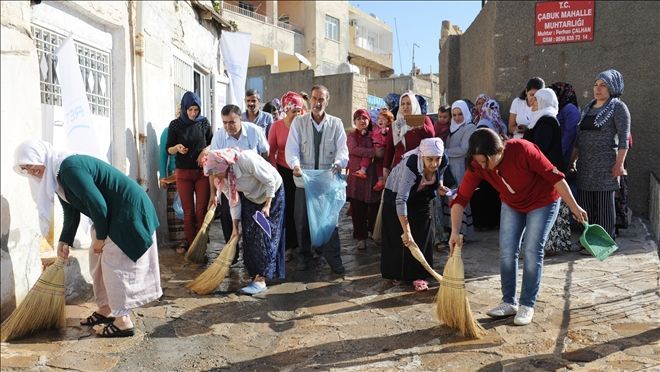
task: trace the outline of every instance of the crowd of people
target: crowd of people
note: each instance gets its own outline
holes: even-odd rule
[[[531,78],[522,92],[511,104],[508,126],[501,116],[499,103],[484,92],[472,102],[466,98],[438,108],[437,121],[430,120],[425,99],[410,91],[385,97],[387,106],[375,111],[357,109],[352,117],[353,130],[346,131],[342,120],[325,112],[332,99],[326,86],[312,86],[310,94],[290,92],[262,106],[260,93],[252,89],[245,92],[245,113],[237,105],[227,105],[221,110],[222,126],[213,134],[208,120],[201,115],[201,100],[192,92],[184,93],[178,115],[161,135],[161,184],[179,196],[183,212],[183,238],[176,248],[182,254],[191,246],[209,208],[216,205],[225,240],[240,236],[240,250],[251,281],[240,292],[253,295],[267,290],[267,282],[284,279],[286,261],[295,262],[295,270],[308,270],[313,256],[322,256],[334,274],[344,274],[337,226],[323,246],[312,246],[303,173],[319,169],[346,175],[346,191],[357,250],[364,250],[378,220],[381,224],[381,275],[395,286],[404,283],[421,292],[429,288],[429,275],[406,248],[415,243],[431,264],[434,250],[448,244],[451,252],[463,233],[468,249],[474,229],[499,229],[502,303],[487,313],[494,317],[515,315],[514,323],[522,326],[531,322],[541,281],[544,256],[570,250],[571,219],[600,224],[615,238],[619,227],[627,227],[619,213],[625,196],[625,157],[631,142],[629,113],[621,98],[624,77],[614,69],[596,75],[592,98],[580,111],[575,92],[569,83],[558,82],[547,87],[540,77]],[[40,185],[38,202],[41,217],[48,218],[48,206],[57,194],[66,214],[57,252],[66,257],[82,213],[94,221],[91,267],[98,310],[80,323],[84,325],[107,324],[101,334],[110,337],[131,335],[134,329],[127,310],[161,296],[155,234],[159,224],[152,204],[135,182],[105,163],[89,157],[56,152],[44,141],[27,141],[16,150],[16,169]],[[519,255],[525,260],[520,300],[515,299]],[[257,223],[255,213],[263,213],[272,229],[268,235]],[[170,209],[174,197],[167,197]]]

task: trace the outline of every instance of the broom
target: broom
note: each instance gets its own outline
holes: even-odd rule
[[[205,295],[214,291],[221,283],[228,274],[237,249],[238,237],[234,237],[225,245],[220,254],[210,267],[209,267],[193,281],[185,286],[198,294]]]
[[[408,247],[414,258],[418,260],[427,271],[440,283],[440,287],[436,296],[436,311],[438,319],[449,327],[458,330],[461,335],[473,338],[479,338],[483,335],[484,330],[479,323],[474,320],[465,290],[463,262],[461,258],[462,236],[461,234],[459,244],[455,246],[454,253],[449,259],[446,265],[442,276],[432,269],[424,257],[416,243],[412,242]]]
[[[372,235],[372,239],[377,242],[381,242],[382,240],[382,215],[383,201],[383,197],[381,197],[381,201],[380,202],[379,207],[373,229]]]
[[[54,263],[46,268],[39,278],[37,282],[30,290],[25,298],[20,304],[2,324],[0,329],[1,341],[5,341],[29,334],[41,329],[54,328],[61,328],[65,326],[65,316],[64,259],[58,257]]]
[[[197,263],[203,263],[205,260],[208,241],[208,235],[209,233],[208,228],[210,224],[213,220],[215,215],[216,206],[212,206],[208,210],[206,214],[202,225],[195,238],[187,251],[185,255],[185,259],[192,262]]]

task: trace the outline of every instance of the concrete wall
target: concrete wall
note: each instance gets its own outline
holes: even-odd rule
[[[346,60],[348,55],[349,37],[348,28],[349,30],[348,1],[316,1],[307,3],[313,3],[313,13],[315,18],[313,32],[309,32],[307,26],[305,29],[305,44],[310,46],[311,51],[310,53],[311,61],[317,76],[324,75],[336,74],[338,65]],[[339,41],[330,40],[325,37],[325,19],[326,15],[339,19]]]
[[[427,100],[428,113],[433,113],[437,111],[439,104],[438,79],[434,77],[434,82],[414,76],[407,75],[390,78],[383,78],[369,79],[368,86],[368,90],[369,94],[383,98],[389,93],[393,92],[397,94],[401,94],[408,90],[412,90],[416,94],[422,95],[428,97]],[[425,76],[428,78],[428,74]]]
[[[31,9],[28,2],[4,2],[0,3],[1,24],[0,41],[1,88],[0,101],[0,142],[1,165],[0,170],[1,199],[0,258],[0,306],[2,310],[0,319],[4,320],[24,297],[29,289],[36,281],[41,273],[41,264],[39,256],[41,237],[39,230],[37,212],[28,185],[27,178],[14,172],[14,151],[17,143],[26,139],[41,136],[40,100],[38,59],[29,24]]]
[[[440,92],[446,91],[450,100],[462,97],[473,98],[482,91],[495,96],[502,104],[502,112],[506,113],[514,97],[523,89],[526,82],[531,76],[541,76],[548,83],[565,80],[574,86],[581,106],[592,98],[592,87],[596,73],[614,67],[624,75],[625,91],[622,98],[631,112],[634,147],[629,153],[627,160],[631,188],[630,201],[634,213],[647,216],[649,207],[649,171],[660,174],[660,162],[650,160],[656,159],[660,148],[660,139],[657,135],[658,118],[653,105],[649,105],[649,97],[657,97],[657,67],[660,63],[660,29],[657,25],[657,16],[660,12],[660,2],[633,1],[629,2],[618,1],[596,2],[595,7],[594,41],[588,42],[535,46],[534,41],[534,2],[512,1],[487,3],[468,30],[462,36],[450,36],[442,46]],[[493,53],[494,57],[481,58],[471,52],[482,50],[485,45],[487,57]],[[489,51],[488,42],[484,43],[484,35],[492,35],[493,52]]]

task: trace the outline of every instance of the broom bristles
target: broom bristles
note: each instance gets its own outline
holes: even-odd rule
[[[438,319],[449,327],[457,330],[461,335],[473,338],[481,338],[485,332],[483,328],[473,317],[470,305],[465,288],[464,271],[464,265],[461,257],[462,241],[462,234],[459,242],[454,248],[454,253],[448,260],[443,273],[443,277],[436,298],[436,311]]]
[[[205,295],[214,291],[222,282],[229,272],[232,261],[236,252],[238,238],[234,237],[227,243],[216,260],[206,270],[190,283],[185,286],[198,294]]]
[[[382,216],[383,200],[381,196],[381,200],[374,225],[372,235],[372,239],[377,242],[380,242],[382,239]]]
[[[215,214],[216,206],[211,206],[213,207],[209,208],[206,214],[202,225],[191,245],[189,247],[185,255],[185,259],[191,262],[198,263],[203,263],[206,257],[206,253],[208,246],[208,228],[214,218]]]
[[[29,334],[41,329],[64,327],[66,322],[65,316],[64,259],[58,257],[54,264],[48,266],[20,304],[2,324],[0,332],[0,340],[5,341]]]

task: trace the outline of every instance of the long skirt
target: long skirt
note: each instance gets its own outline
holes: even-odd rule
[[[297,237],[295,232],[296,230],[294,215],[295,203],[295,195],[296,187],[293,178],[292,170],[278,164],[277,169],[282,178],[285,195],[285,230],[289,232],[286,236],[286,249],[295,249],[298,245]]]
[[[558,216],[550,232],[544,249],[546,253],[550,252],[555,253],[566,252],[570,251],[571,241],[570,216],[570,210],[565,202],[560,201],[560,204]]]
[[[176,183],[171,183],[167,185],[167,213],[168,231],[168,235],[170,242],[176,242],[178,243],[186,240],[183,225],[183,220],[178,218],[173,208],[174,199],[175,201],[177,194]]]
[[[616,228],[615,191],[590,191],[578,190],[576,197],[578,203],[587,213],[590,224],[597,224],[602,226],[613,239],[616,235]]]
[[[394,203],[383,202],[382,211],[382,240],[381,263],[381,273],[383,278],[395,280],[412,281],[429,277],[428,273],[418,261],[413,257],[408,248],[403,245],[401,236],[403,232]],[[428,263],[432,265],[433,261],[433,230],[431,226],[431,218],[429,212],[429,204],[427,201],[425,209],[423,205],[408,205],[408,219],[414,241],[419,247]]]
[[[285,276],[285,203],[284,187],[282,185],[276,192],[271,204],[269,221],[271,226],[271,237],[269,238],[263,230],[255,221],[253,217],[256,211],[261,211],[263,204],[256,204],[249,200],[241,193],[241,218],[243,242],[243,258],[244,264],[250,276],[260,275],[268,279],[278,278],[282,280]]]
[[[461,227],[459,233],[467,236],[473,233],[474,229],[473,222],[473,218],[471,206],[471,202],[466,205],[464,209],[463,217]],[[443,221],[446,227],[451,228],[451,213],[450,202],[449,198],[443,198]]]
[[[90,272],[93,282],[93,286],[96,302],[99,307],[108,306],[115,313],[138,307],[158,299],[163,295],[160,283],[160,275],[156,233],[152,235],[153,243],[145,253],[135,262],[130,259],[108,236],[101,254],[96,254],[90,247],[89,256]]]

